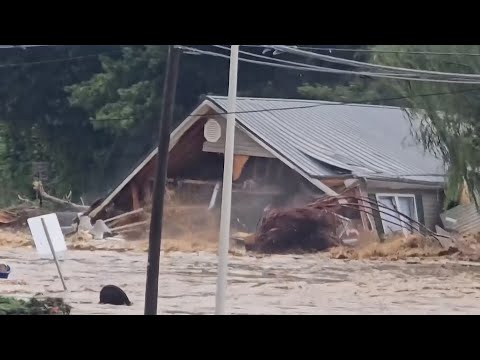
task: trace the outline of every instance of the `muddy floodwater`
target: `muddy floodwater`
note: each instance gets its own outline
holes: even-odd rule
[[[274,256],[258,258],[252,256],[230,257],[227,313],[233,314],[480,314],[480,267],[473,264],[469,266],[448,263],[444,260],[414,263],[398,262],[332,260],[325,254],[300,256]],[[28,297],[41,293],[46,296],[63,296],[73,307],[72,314],[143,314],[146,264],[147,253],[143,252],[79,251],[67,251],[66,260],[61,264],[68,289],[64,294],[53,262],[39,259],[33,249],[11,249],[0,249],[0,262],[9,264],[13,272],[8,280],[0,280],[0,294],[5,296]],[[214,313],[217,259],[215,254],[202,253],[174,253],[162,254],[158,306],[160,314],[210,314]],[[122,287],[133,303],[131,307],[121,306],[98,305],[101,286],[112,284]]]

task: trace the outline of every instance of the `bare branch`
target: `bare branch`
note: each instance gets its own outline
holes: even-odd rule
[[[78,211],[85,211],[89,209],[89,207],[87,206],[76,204],[66,200],[63,200],[53,196],[46,193],[41,182],[42,181],[34,181],[33,183],[33,187],[35,191],[37,191],[42,198],[51,202],[54,203],[68,207]]]

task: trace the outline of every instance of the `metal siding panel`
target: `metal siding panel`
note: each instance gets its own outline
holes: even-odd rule
[[[445,223],[445,218],[449,217],[457,220],[457,223],[452,225],[449,224],[448,228],[457,231],[462,234],[469,233],[476,233],[480,232],[480,215],[477,210],[474,204],[468,205],[461,205],[451,209],[441,214],[441,218],[443,223]]]

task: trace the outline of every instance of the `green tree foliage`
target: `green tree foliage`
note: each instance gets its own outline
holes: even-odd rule
[[[90,181],[90,169],[95,165],[93,154],[108,143],[107,134],[101,131],[96,131],[91,127],[83,111],[70,107],[65,86],[81,81],[99,71],[99,65],[96,53],[111,51],[116,47],[106,46],[72,46],[70,47],[41,47],[24,50],[16,49],[3,50],[0,66],[0,73],[2,80],[0,84],[0,120],[2,144],[2,185],[11,185],[15,193],[27,194],[31,191],[32,173],[32,161],[47,161],[51,166],[50,172],[51,178],[49,190],[63,195],[70,190],[79,190]],[[78,60],[65,61],[61,60],[73,57]]]
[[[318,99],[328,101],[353,102],[358,102],[370,104],[387,104],[393,106],[401,106],[406,104],[401,100],[383,100],[386,99],[392,99],[400,96],[399,92],[387,83],[376,78],[366,76],[346,75],[329,75],[334,77],[334,81],[318,83],[310,83],[306,82],[297,88],[299,93],[302,97],[313,99]],[[334,51],[332,56],[361,61],[372,61],[372,54],[366,51],[348,52]],[[351,67],[338,65],[328,62],[322,62],[318,61],[314,64],[329,67],[347,70],[359,70]],[[373,50],[369,46],[355,46],[353,47],[346,47],[362,50]],[[337,48],[342,50],[342,45]]]
[[[158,115],[160,117],[167,46],[159,46],[141,45],[139,46],[123,46],[120,53],[100,57],[101,70],[86,80],[67,87],[71,106],[86,112],[94,129],[104,130],[109,133],[114,140],[100,152],[95,153],[106,162],[100,171],[104,172],[103,181],[112,186],[126,175],[134,163],[153,147],[158,136]],[[181,59],[176,101],[175,126],[202,100],[202,96],[208,94],[227,95],[228,86],[229,60],[201,55],[195,56],[183,55]],[[319,79],[320,74],[304,74],[300,72],[249,64],[241,62],[239,68],[239,96],[292,97],[298,97],[297,88],[308,78]]]
[[[407,97],[406,106],[412,120],[418,115],[422,119],[419,129],[415,131],[418,139],[424,146],[428,150],[441,157],[448,168],[448,177],[447,199],[456,200],[465,180],[471,193],[478,193],[480,182],[479,172],[480,166],[480,143],[478,139],[480,134],[480,125],[479,121],[480,109],[480,85],[452,84],[411,81],[390,81],[388,86]],[[430,46],[410,45],[404,46],[387,47],[388,49],[412,52],[421,51],[457,53],[457,55],[433,55],[395,54],[385,53],[377,54],[374,61],[387,65],[444,72],[480,74],[480,56],[467,56],[459,53],[480,53],[480,45],[456,45]],[[414,95],[431,93],[449,93],[444,95],[420,97]],[[380,50],[385,47],[376,47]]]
[[[480,111],[479,100],[480,93],[474,89],[480,89],[478,85],[455,84],[355,77],[351,77],[349,82],[335,86],[313,85],[306,85],[299,87],[299,92],[304,96],[316,99],[391,105],[404,107],[412,122],[412,132],[425,149],[442,159],[448,170],[447,200],[456,201],[465,180],[471,192],[478,192],[480,181],[478,170],[480,166],[479,148],[480,144],[478,140],[480,127],[478,117]],[[370,49],[378,51],[362,57],[364,61],[386,65],[414,69],[421,69],[444,72],[467,73],[480,74],[480,56],[467,56],[459,53],[480,53],[480,46],[468,45],[463,46],[447,45],[443,46],[411,45],[400,45],[398,46],[377,46]],[[421,54],[421,52],[457,53],[457,55],[445,55]],[[395,97],[405,97],[405,99],[393,101],[386,100]],[[417,96],[421,94],[436,94],[438,93],[446,94],[431,96]],[[418,124],[418,116],[422,121]]]
[[[158,132],[158,117],[161,112],[163,84],[167,47],[158,45],[108,46],[66,46],[3,50],[0,64],[0,180],[11,196],[31,191],[32,161],[47,161],[51,165],[49,191],[60,196],[72,190],[76,199],[83,194],[100,195],[116,184],[144,154],[154,146]],[[428,150],[436,152],[450,167],[452,190],[465,178],[473,189],[478,185],[474,170],[478,167],[475,155],[477,149],[476,92],[463,94],[392,101],[386,99],[423,93],[447,91],[468,88],[465,84],[456,86],[389,80],[283,69],[240,62],[238,96],[304,98],[394,105],[424,110],[433,121],[423,121],[418,137]],[[227,95],[229,60],[202,55],[196,56],[183,55],[181,61],[176,103],[175,126],[208,94]],[[385,53],[371,54],[367,52],[349,53],[333,53],[333,55],[397,66],[456,72],[478,72],[478,57],[413,55]],[[477,46],[450,47],[400,46],[387,49],[480,52]],[[304,58],[282,53],[281,59],[305,62]],[[328,66],[332,64],[306,60],[313,64]],[[259,49],[245,47],[244,50],[261,53]],[[444,111],[441,117],[436,110]]]

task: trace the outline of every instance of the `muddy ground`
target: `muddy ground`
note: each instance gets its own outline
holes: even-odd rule
[[[445,258],[422,260],[413,258],[398,261],[344,260],[332,259],[328,253],[307,255],[280,255],[259,257],[251,256],[230,257],[230,264],[227,313],[233,314],[480,314],[480,267],[475,263],[453,263]],[[62,266],[68,289],[64,295],[53,261],[39,260],[34,249],[22,247],[16,248],[2,247],[0,251],[0,262],[9,264],[13,270],[9,280],[0,280],[0,294],[18,297],[29,297],[39,293],[48,296],[63,296],[73,307],[72,314],[143,314],[146,261],[147,255],[143,250],[130,252],[70,250]],[[162,254],[158,308],[160,314],[214,314],[217,261],[215,253],[203,252],[192,253],[170,252]],[[99,289],[106,284],[114,284],[123,288],[133,303],[131,307],[102,305],[98,304]]]

